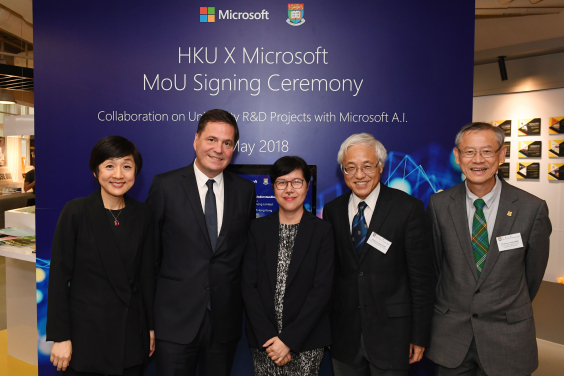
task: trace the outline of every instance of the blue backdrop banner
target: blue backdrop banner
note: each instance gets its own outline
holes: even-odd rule
[[[81,2],[66,0],[54,2],[34,2],[37,180],[41,187],[37,196],[37,267],[44,271],[38,279],[38,333],[39,375],[44,376],[57,373],[49,362],[50,344],[44,341],[51,242],[59,213],[68,200],[89,195],[98,185],[88,168],[90,149],[102,136],[121,134],[135,143],[143,155],[144,167],[129,195],[144,202],[153,176],[191,163],[196,156],[192,145],[198,119],[207,109],[222,108],[232,113],[238,121],[241,135],[232,164],[270,164],[283,155],[298,155],[317,168],[317,212],[320,216],[324,204],[347,191],[335,157],[342,141],[352,133],[369,132],[382,142],[390,154],[381,179],[388,185],[407,191],[426,202],[431,194],[460,182],[460,172],[449,158],[457,128],[471,120],[473,73],[474,2],[447,1],[311,1],[296,3],[268,0],[216,0],[208,2],[178,1],[157,2],[145,0]],[[243,337],[234,367],[233,375],[252,375],[250,352]],[[321,375],[332,375],[330,361],[324,360]],[[418,365],[412,374],[430,374],[427,367]]]

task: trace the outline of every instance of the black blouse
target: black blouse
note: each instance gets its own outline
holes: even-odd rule
[[[110,228],[122,258],[127,268],[127,276],[130,284],[134,284],[134,272],[130,269],[133,264],[136,249],[128,241],[128,234],[131,234],[131,229],[135,219],[128,214],[127,206],[120,210],[106,210]],[[142,347],[142,339],[139,303],[140,305],[139,295],[134,293],[131,297],[128,313],[125,342],[124,364],[123,367],[127,368],[142,364],[144,360],[145,355],[149,350],[145,351]],[[116,217],[119,224],[120,225],[116,226],[114,217]]]

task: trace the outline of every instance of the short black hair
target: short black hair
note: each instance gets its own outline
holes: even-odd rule
[[[89,164],[90,169],[98,178],[98,171],[99,165],[108,159],[117,158],[122,158],[129,155],[132,155],[135,163],[135,177],[141,171],[142,165],[142,157],[136,146],[129,140],[121,136],[114,135],[105,137],[99,140],[92,149]]]
[[[239,139],[239,131],[237,123],[235,117],[228,112],[224,110],[220,109],[213,109],[207,111],[200,117],[197,130],[197,134],[200,135],[204,130],[208,122],[223,122],[229,124],[233,126],[235,131],[235,136],[234,143],[236,144]]]
[[[270,170],[270,180],[272,185],[275,183],[276,179],[280,177],[288,174],[292,172],[297,169],[301,170],[305,180],[306,184],[309,184],[311,177],[311,172],[305,160],[298,156],[285,156],[278,159],[272,166]]]

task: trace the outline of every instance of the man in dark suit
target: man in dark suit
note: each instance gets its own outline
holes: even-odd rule
[[[433,228],[435,259],[438,283],[430,348],[426,355],[437,364],[436,374],[440,376],[461,375],[522,376],[531,374],[538,367],[538,360],[534,321],[531,303],[540,286],[548,261],[551,227],[546,202],[505,182],[496,175],[500,163],[505,162],[504,130],[485,123],[472,123],[463,127],[456,136],[454,154],[457,163],[466,177],[466,181],[432,196],[427,209]]]
[[[333,225],[336,251],[334,284],[331,316],[332,340],[331,353],[335,376],[376,375],[407,375],[409,364],[419,361],[429,341],[430,329],[434,298],[434,282],[432,264],[431,240],[423,203],[419,200],[401,191],[387,187],[380,180],[387,154],[383,145],[370,134],[353,134],[342,143],[338,156],[346,184],[353,190],[344,194],[324,206],[323,217]]]
[[[178,375],[194,375],[198,365],[200,375],[221,376],[230,374],[238,339],[241,335],[243,304],[241,293],[241,263],[246,243],[246,237],[251,219],[255,217],[256,196],[253,183],[234,174],[224,170],[230,162],[238,136],[238,128],[235,118],[224,110],[209,110],[200,119],[194,141],[196,156],[195,162],[186,167],[155,176],[147,200],[153,211],[155,228],[157,286],[155,300],[155,334],[157,341],[157,372],[159,376]]]

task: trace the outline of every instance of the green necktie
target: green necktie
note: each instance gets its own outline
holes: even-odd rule
[[[484,265],[489,247],[489,242],[488,238],[487,225],[483,210],[485,203],[483,199],[478,199],[473,203],[476,208],[473,220],[472,233],[472,246],[476,263],[478,274],[479,277]]]

